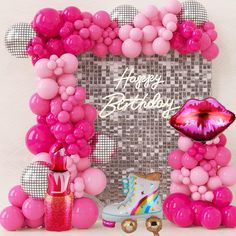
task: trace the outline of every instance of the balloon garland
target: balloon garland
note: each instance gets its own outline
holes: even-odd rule
[[[189,100],[183,106],[170,120],[170,124],[184,135],[179,137],[178,142],[178,148],[170,153],[168,157],[168,164],[174,169],[171,173],[171,182],[170,190],[171,194],[165,199],[163,206],[164,213],[168,220],[181,227],[187,227],[192,225],[201,226],[210,229],[215,229],[222,225],[226,227],[236,227],[236,207],[231,205],[233,197],[230,187],[236,184],[236,168],[230,164],[231,158],[231,151],[225,146],[227,142],[226,136],[222,133],[235,119],[235,115],[224,107],[216,100],[212,98],[203,100]]]

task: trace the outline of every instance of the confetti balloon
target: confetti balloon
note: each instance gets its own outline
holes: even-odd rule
[[[192,99],[188,100],[176,114],[170,118],[170,124],[177,130],[188,137],[192,138],[193,140],[200,141],[207,141],[213,139],[225,130],[229,126],[232,124],[235,119],[235,115],[227,109],[214,98],[206,98],[208,99],[200,100]]]

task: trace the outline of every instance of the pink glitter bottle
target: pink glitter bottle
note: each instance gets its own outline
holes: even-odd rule
[[[44,202],[45,208],[45,226],[46,230],[51,231],[65,231],[71,229],[73,200],[73,197],[70,190],[70,174],[67,170],[66,165],[66,157],[64,154],[64,149],[59,149],[58,146],[52,154],[52,170],[48,174],[48,188],[46,197]]]

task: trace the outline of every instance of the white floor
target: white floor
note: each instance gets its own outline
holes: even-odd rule
[[[70,231],[62,232],[50,232],[43,230],[29,230],[17,231],[17,236],[26,236],[30,235],[35,236],[41,235],[60,236],[58,235],[65,236],[63,235],[70,236],[111,236],[109,235],[116,236],[122,236],[126,235],[121,229],[119,225],[113,229],[106,228],[101,225],[101,222],[97,222],[95,226],[88,230],[76,230],[74,229]],[[160,232],[160,236],[236,236],[236,229],[227,229],[207,230],[199,227],[195,228],[179,228],[172,224],[164,220],[162,232]],[[136,232],[129,235],[134,236],[152,236],[152,234],[147,231],[144,225],[144,222],[140,221]],[[16,233],[14,232],[8,232],[0,228],[0,236],[6,236],[11,235]]]

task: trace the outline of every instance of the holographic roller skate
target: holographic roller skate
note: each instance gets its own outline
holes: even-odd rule
[[[130,174],[127,178],[123,179],[123,183],[124,187],[123,192],[127,195],[124,201],[106,206],[103,210],[102,216],[103,220],[103,225],[107,227],[115,227],[116,222],[121,222],[121,226],[123,231],[127,233],[133,233],[137,228],[137,219],[146,219],[146,226],[147,230],[153,232],[155,236],[159,235],[159,231],[161,230],[162,226],[162,207],[159,189],[159,185],[161,174],[157,172],[156,173],[146,174]]]

